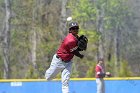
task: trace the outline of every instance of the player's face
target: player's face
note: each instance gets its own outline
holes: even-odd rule
[[[103,61],[99,61],[99,62],[102,66],[103,62]]]
[[[71,29],[73,34],[76,35],[77,35],[79,31],[79,27],[74,27]]]

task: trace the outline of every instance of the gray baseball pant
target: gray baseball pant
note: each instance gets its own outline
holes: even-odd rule
[[[56,57],[56,53],[53,57],[51,64],[49,68],[49,69],[46,70],[45,77],[47,80],[51,80],[60,72],[61,72],[61,76],[62,88],[62,93],[69,93],[69,81],[71,72],[72,62],[73,61],[70,61],[66,63],[61,60],[61,59]]]
[[[97,93],[105,93],[105,86],[104,79],[102,78],[96,78],[97,89]]]

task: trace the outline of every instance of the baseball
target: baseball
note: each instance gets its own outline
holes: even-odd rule
[[[110,75],[110,72],[106,72],[107,75]]]
[[[107,77],[111,77],[112,76],[110,72],[106,72]]]
[[[72,17],[69,17],[68,16],[67,21],[71,21],[72,19]]]

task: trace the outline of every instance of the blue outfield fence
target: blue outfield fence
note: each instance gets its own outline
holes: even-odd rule
[[[0,80],[0,93],[62,93],[61,90],[61,80],[46,81],[45,79],[11,79],[7,80]],[[106,93],[140,93],[140,77],[135,77],[131,78],[127,77],[128,78],[105,78]],[[96,93],[96,83],[95,78],[74,78],[70,80],[70,93]]]

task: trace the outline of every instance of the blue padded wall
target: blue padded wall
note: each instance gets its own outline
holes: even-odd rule
[[[13,81],[0,82],[0,93],[62,93],[61,90],[61,82],[60,80],[56,81],[20,81],[18,80],[17,82]],[[106,89],[106,93],[140,93],[140,80],[105,80]],[[96,93],[96,84],[95,80],[71,80],[70,83],[70,93]]]

